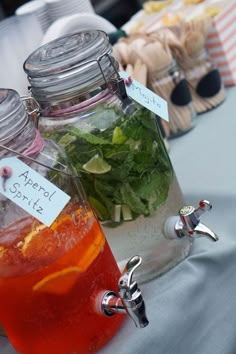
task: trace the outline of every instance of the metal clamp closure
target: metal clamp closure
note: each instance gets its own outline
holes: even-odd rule
[[[26,111],[29,115],[31,115],[35,113],[38,115],[40,114],[40,107],[38,103],[35,99],[34,97],[30,96],[22,96],[20,97],[24,104]]]
[[[25,109],[28,115],[30,115],[32,119],[34,122],[36,129],[38,129],[38,119],[40,115],[40,106],[37,101],[36,101],[34,97],[30,96],[22,96],[20,97],[25,107]]]

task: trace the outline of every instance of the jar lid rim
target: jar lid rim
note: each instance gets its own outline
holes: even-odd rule
[[[65,35],[43,45],[30,54],[23,64],[24,70],[29,77],[45,77],[55,75],[66,72],[81,65],[83,65],[91,60],[95,60],[99,57],[111,51],[111,46],[109,43],[109,37],[104,31],[98,30],[87,30]]]
[[[25,125],[28,120],[28,116],[23,103],[18,92],[12,89],[0,88],[0,141],[6,140],[14,132],[20,130]]]
[[[18,92],[13,89],[4,88],[0,88],[0,124],[1,126],[1,122],[6,120],[7,119],[15,113],[22,109],[23,104],[18,93]]]

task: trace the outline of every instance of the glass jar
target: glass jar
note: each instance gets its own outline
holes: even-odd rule
[[[31,93],[41,107],[41,115],[39,119],[39,129],[44,135],[53,139],[64,147],[75,169],[79,173],[89,201],[101,222],[114,255],[121,269],[133,253],[140,254],[143,260],[142,267],[136,272],[136,278],[142,282],[153,278],[174,266],[189,254],[192,240],[186,238],[173,240],[166,239],[163,230],[164,221],[171,215],[175,215],[183,203],[183,197],[180,189],[154,115],[149,111],[132,100],[126,95],[124,83],[117,73],[118,64],[112,56],[108,37],[103,31],[86,31],[62,37],[41,47],[29,56],[24,65],[31,87]]]
[[[195,126],[196,120],[196,112],[193,105],[192,99],[188,85],[183,73],[174,59],[163,68],[160,68],[154,72],[149,72],[148,79],[148,86],[149,88],[168,102],[169,115],[170,119],[168,123],[162,120],[161,122],[167,138],[173,138],[181,135],[191,130]]]
[[[97,300],[105,289],[118,292],[118,281],[121,275],[101,228],[86,199],[78,178],[71,175],[64,152],[55,142],[42,139],[35,128],[33,122],[26,113],[24,105],[19,96],[14,90],[0,89],[0,206],[1,210],[0,221],[0,320],[6,333],[16,350],[23,354],[63,354],[96,352],[117,332],[125,315],[106,317],[97,310]],[[29,167],[69,195],[70,199],[51,225],[47,226],[25,211],[24,203],[49,203],[48,193],[38,182],[31,179]],[[25,163],[26,170],[22,175],[22,184],[11,182],[11,174],[6,175],[10,167],[5,164],[6,159],[13,156]],[[15,193],[17,188],[17,198],[23,197],[21,204],[17,204],[6,197],[5,191]],[[27,184],[29,189],[34,189],[30,201],[26,194],[22,197],[22,186]],[[15,164],[10,170],[14,174]]]
[[[220,76],[219,70],[215,66],[210,58],[206,49],[202,48],[201,50],[191,55],[187,56],[184,60],[180,60],[179,63],[183,71],[187,81],[188,86],[190,90],[193,101],[194,108],[198,114],[203,113],[212,109],[216,107],[224,101],[225,97],[225,91],[223,83]]]

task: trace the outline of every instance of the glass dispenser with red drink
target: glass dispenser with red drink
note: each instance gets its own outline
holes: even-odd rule
[[[107,343],[118,330],[124,319],[124,314],[128,313],[138,327],[144,327],[148,324],[143,298],[137,284],[133,279],[133,273],[142,261],[139,255],[131,258],[121,274],[98,221],[87,201],[78,177],[74,175],[68,167],[67,159],[63,151],[56,143],[42,138],[26,112],[23,102],[14,90],[0,89],[0,269],[0,321],[13,346],[22,354],[49,354],[94,353]]]

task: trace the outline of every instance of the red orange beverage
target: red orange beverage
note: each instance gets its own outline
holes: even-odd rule
[[[77,201],[69,203],[56,220],[49,228],[30,216],[23,217],[7,227],[0,230],[0,320],[13,346],[22,354],[78,354],[95,353],[115,334],[124,319],[123,315],[106,316],[97,312],[96,305],[98,295],[101,291],[110,290],[117,291],[120,272],[98,223],[87,204],[81,205]]]

